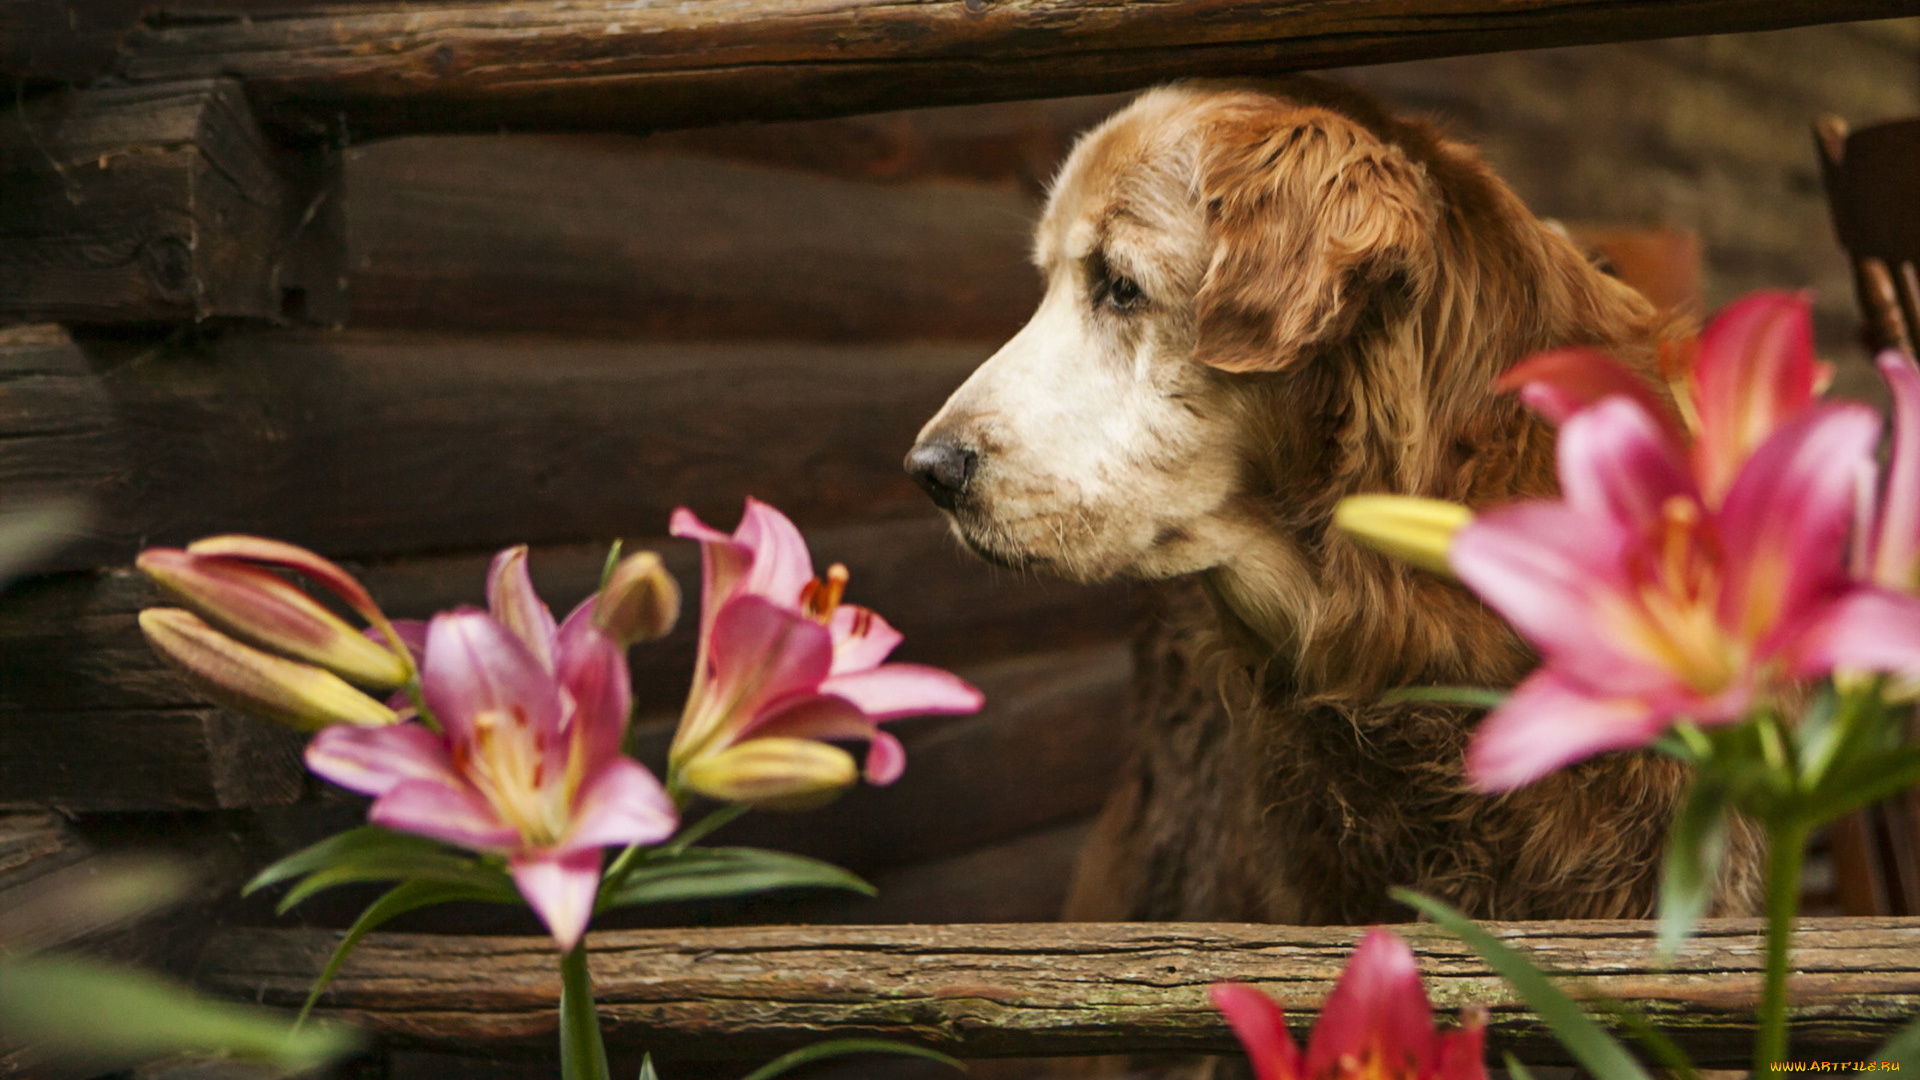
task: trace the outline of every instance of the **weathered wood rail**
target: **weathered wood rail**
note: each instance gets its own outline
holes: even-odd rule
[[[976,924],[892,927],[777,927],[604,932],[590,938],[597,997],[610,1045],[692,1056],[761,1057],[833,1034],[905,1038],[964,1056],[1028,1056],[1234,1050],[1233,1038],[1204,995],[1219,980],[1253,981],[1274,996],[1300,1028],[1311,1022],[1350,952],[1357,929],[1213,924]],[[323,999],[324,1010],[400,1043],[479,1053],[548,1048],[555,1022],[559,975],[549,939],[396,935],[371,936]],[[1554,972],[1577,994],[1608,996],[1640,1008],[1701,1064],[1743,1065],[1750,1050],[1764,952],[1758,920],[1710,920],[1668,968],[1654,961],[1651,923],[1610,921],[1495,924],[1496,932]],[[1920,919],[1806,919],[1795,952],[1793,1048],[1796,1055],[1863,1055],[1920,1011]],[[205,953],[201,976],[224,992],[284,1005],[300,1002],[337,937],[325,930],[227,931]],[[1413,944],[1432,996],[1443,1012],[1481,1003],[1491,1010],[1490,1043],[1539,1061],[1560,1060],[1544,1030],[1465,946],[1434,926],[1399,928]]]
[[[17,12],[0,45],[0,73],[82,80],[106,73],[134,83],[220,76],[240,78],[267,118],[294,129],[335,131],[357,138],[435,131],[642,129],[846,114],[924,106],[1126,90],[1175,76],[1247,75],[1517,49],[1775,28],[1916,13],[1915,0],[1166,0],[1156,3],[1086,3],[1081,0],[818,0],[660,4],[527,2],[331,5],[277,2],[248,11],[220,0],[168,3],[165,15],[141,19],[144,4],[94,0]]]

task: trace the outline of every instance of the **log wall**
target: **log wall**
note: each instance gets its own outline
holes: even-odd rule
[[[660,918],[890,922],[1034,921],[1057,909],[1079,840],[1121,755],[1131,667],[1126,645],[1136,593],[1032,581],[961,556],[897,464],[921,421],[1023,320],[1039,294],[1024,251],[1043,185],[1076,133],[1125,99],[1096,97],[634,135],[399,138],[350,148],[343,158],[349,313],[345,329],[0,329],[0,491],[78,490],[101,506],[94,532],[0,606],[0,797],[70,811],[86,842],[186,820],[220,831],[256,862],[350,822],[360,809],[301,779],[290,738],[204,706],[146,654],[131,616],[151,595],[125,565],[139,546],[233,529],[272,532],[352,562],[395,615],[478,601],[487,556],[499,544],[532,542],[535,579],[559,607],[590,591],[608,540],[658,545],[689,589],[696,580],[693,546],[663,539],[667,512],[682,502],[727,525],[749,492],[787,508],[808,532],[818,557],[852,567],[851,599],[880,608],[908,634],[902,657],[957,667],[989,692],[981,717],[903,724],[911,768],[895,789],[857,791],[825,813],[742,821],[733,838],[797,848],[854,865],[883,887],[873,902],[794,897]],[[1815,286],[1827,351],[1845,357],[1855,315],[1821,200],[1807,125],[1828,109],[1859,123],[1920,110],[1920,19],[1377,66],[1335,73],[1405,109],[1428,110],[1474,141],[1539,211],[1581,224],[1689,227],[1705,239],[1705,293],[1716,304],[1758,284]],[[661,755],[692,652],[688,630],[635,656],[648,754]],[[403,923],[413,929],[527,929],[471,910]],[[303,908],[313,925],[341,926],[353,896]],[[220,914],[246,924],[271,918],[252,903]]]

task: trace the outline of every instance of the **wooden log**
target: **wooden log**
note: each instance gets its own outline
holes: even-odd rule
[[[918,428],[996,343],[827,347],[789,344],[649,345],[621,341],[265,331],[219,334],[204,344],[82,339],[39,328],[0,338],[0,491],[58,491],[88,497],[99,507],[94,536],[61,552],[55,569],[125,564],[140,547],[229,530],[265,533],[344,557],[659,534],[677,504],[730,523],[748,493],[772,500],[803,525],[926,515],[926,502],[899,465]]]
[[[349,151],[346,171],[354,326],[640,335],[655,338],[819,340],[987,340],[1008,337],[1027,319],[1040,297],[1040,282],[1026,258],[1036,203],[1018,192],[954,184],[880,185],[650,151],[648,143],[630,139],[471,137],[397,140]]]
[[[297,152],[275,144],[259,128],[239,83],[226,78],[43,94],[0,117],[0,233],[0,321],[54,320],[85,323],[176,322],[222,317],[336,323],[344,319],[344,233],[338,155],[320,146]]]
[[[717,2],[637,7],[611,2],[501,2],[368,10],[277,5],[271,12],[193,15],[221,8],[204,2],[167,5],[170,18],[141,21],[120,43],[113,72],[133,82],[169,81],[215,74],[237,74],[273,118],[290,126],[337,131],[359,138],[405,133],[528,129],[612,130],[699,125],[1124,90],[1177,76],[1256,74],[1527,48],[1751,30],[1912,13],[1911,0],[1654,0],[1627,6],[1608,0],[1358,0],[1338,4],[1277,1],[1195,0],[1147,5],[1090,6],[1069,0],[933,0],[911,4],[834,0],[749,4]],[[31,35],[10,42],[1,71],[26,71],[36,43]]]
[[[222,809],[287,804],[298,800],[306,782],[299,754],[304,741],[295,733],[217,708],[203,706],[162,710],[128,710],[60,715],[10,715],[0,718],[0,805],[52,805],[86,811]]]
[[[1360,931],[1237,924],[943,925],[939,926],[682,929],[600,932],[589,939],[601,1020],[611,1045],[695,1056],[756,1058],[838,1034],[908,1039],[965,1056],[1024,1056],[1175,1051],[1232,1052],[1237,1045],[1205,997],[1206,986],[1225,979],[1255,983],[1277,998],[1300,1033],[1313,1021]],[[544,1048],[552,1039],[559,982],[550,939],[372,935],[323,999],[323,1010],[401,1043],[477,1052]],[[1655,961],[1653,926],[1644,922],[1548,922],[1491,924],[1496,933],[1560,976],[1570,992],[1632,1002],[1702,1065],[1744,1065],[1751,1050],[1764,953],[1759,920],[1707,920],[1671,966]],[[1804,919],[1794,955],[1792,1031],[1796,1057],[1860,1059],[1920,1010],[1920,919]],[[1444,1012],[1479,1003],[1491,1009],[1490,1046],[1540,1063],[1566,1060],[1541,1026],[1465,947],[1435,926],[1399,927],[1418,954],[1430,994]],[[299,1003],[337,937],[314,930],[239,930],[220,935],[203,958],[202,978],[225,993],[285,1005]]]

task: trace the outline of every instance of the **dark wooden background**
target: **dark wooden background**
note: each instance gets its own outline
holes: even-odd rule
[[[264,904],[232,902],[231,886],[268,857],[355,820],[361,807],[301,777],[295,738],[203,705],[145,652],[132,616],[152,596],[126,566],[138,548],[236,528],[286,537],[353,563],[396,616],[478,601],[488,554],[507,542],[532,542],[534,577],[557,608],[586,594],[610,539],[658,547],[690,591],[698,583],[694,546],[663,538],[668,511],[682,503],[727,526],[751,493],[791,512],[821,559],[850,565],[850,599],[879,608],[908,635],[901,657],[955,667],[988,692],[979,717],[904,722],[910,768],[897,787],[856,792],[819,814],[749,818],[731,836],[834,858],[874,878],[882,895],[867,901],[795,897],[657,916],[705,921],[1046,921],[1058,910],[1079,842],[1125,749],[1131,625],[1140,589],[1074,587],[991,569],[962,556],[898,465],[915,431],[959,381],[1021,324],[1039,292],[1024,250],[1045,182],[1077,133],[1125,99],[1093,97],[626,136],[416,136],[352,147],[344,155],[347,317],[344,329],[65,327],[36,322],[0,328],[0,493],[81,492],[99,507],[93,533],[0,605],[0,791],[19,808],[0,841],[4,887],[92,852],[167,839],[207,868],[206,900],[152,940],[159,959],[186,966],[211,926],[272,924]],[[1579,224],[1693,229],[1703,237],[1706,298],[1716,304],[1760,284],[1815,287],[1825,349],[1842,363],[1842,389],[1869,392],[1844,265],[1827,225],[1807,124],[1821,110],[1862,122],[1920,111],[1920,19],[1374,66],[1334,73],[1473,138],[1539,211]],[[692,658],[688,631],[634,654],[644,730],[657,765]],[[527,923],[467,908],[411,920],[413,929],[527,930]],[[391,1077],[478,1076],[479,1065],[408,1052],[382,1066]],[[291,921],[339,927],[363,893],[303,906]]]

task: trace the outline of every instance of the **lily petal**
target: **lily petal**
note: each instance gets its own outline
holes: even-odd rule
[[[418,724],[400,724],[381,728],[331,727],[320,732],[305,749],[305,761],[312,772],[348,790],[375,796],[383,796],[403,782],[420,780],[451,788],[461,784],[443,739]]]
[[[572,699],[575,707],[568,724],[581,726],[590,760],[601,760],[619,755],[632,710],[631,675],[623,647],[595,625],[593,600],[589,598],[568,617],[556,636],[555,675]]]
[[[820,692],[846,698],[871,720],[880,721],[915,715],[938,714],[963,714],[977,712],[985,701],[983,695],[970,684],[947,671],[922,665],[900,663],[828,677],[820,686]]]
[[[1814,677],[1838,670],[1887,672],[1909,676],[1920,675],[1920,598],[1880,589],[1864,588],[1850,593],[1826,608],[1788,652],[1797,675]]]
[[[1480,1007],[1472,1007],[1461,1012],[1461,1027],[1457,1030],[1440,1036],[1439,1061],[1434,1074],[1434,1080],[1486,1080],[1484,1043],[1487,1011]]]
[[[511,827],[501,822],[491,807],[467,786],[451,786],[426,780],[408,780],[393,786],[375,802],[368,815],[369,822],[395,830],[424,836],[478,851],[500,853],[516,850],[521,844],[520,835]]]
[[[1748,456],[1777,430],[1813,404],[1824,373],[1814,357],[1810,300],[1804,294],[1761,290],[1729,305],[1704,329],[1690,380],[1699,427],[1694,447],[1695,471],[1710,502],[1728,489]]]
[[[1518,388],[1523,402],[1556,424],[1563,423],[1582,410],[1610,397],[1623,396],[1639,404],[1648,415],[1657,419],[1666,431],[1678,436],[1678,424],[1670,406],[1655,392],[1648,382],[1605,353],[1593,348],[1564,348],[1535,354],[1513,366],[1496,380],[1495,387],[1504,390]]]
[[[490,565],[486,588],[489,610],[495,619],[518,636],[545,669],[553,671],[553,643],[557,628],[552,612],[533,589],[527,565],[528,549],[524,544],[500,551]]]
[[[1719,514],[1719,533],[1725,546],[1729,576],[1722,596],[1720,621],[1767,652],[1777,632],[1790,632],[1803,614],[1836,593],[1845,578],[1847,539],[1856,519],[1856,476],[1870,465],[1880,425],[1876,413],[1862,405],[1828,405],[1794,419],[1759,447],[1734,480]]]
[[[1871,580],[1885,587],[1911,591],[1917,586],[1916,573],[1920,571],[1920,372],[1913,360],[1897,350],[1886,350],[1876,360],[1893,398],[1893,423],[1888,472],[1873,538]]]
[[[1310,1039],[1306,1055],[1306,1071],[1309,1076],[1336,1075],[1343,1058],[1379,1061],[1386,1076],[1426,1076],[1438,1054],[1431,1010],[1412,951],[1399,937],[1379,927],[1367,931],[1327,1000]]]
[[[1300,1053],[1286,1026],[1283,1012],[1267,995],[1250,985],[1238,983],[1216,983],[1209,988],[1210,1001],[1225,1016],[1254,1067],[1256,1080],[1302,1080]]]
[[[1663,732],[1669,719],[1640,699],[1600,697],[1568,682],[1551,670],[1539,671],[1522,682],[1475,730],[1467,755],[1467,775],[1478,791],[1497,792],[1523,787],[1557,768],[1607,750],[1647,746]]]
[[[803,589],[814,577],[811,556],[803,536],[788,518],[770,505],[749,497],[734,538],[753,552],[753,564],[743,585],[746,590],[782,604],[798,604]]]
[[[520,637],[487,614],[468,609],[436,616],[430,623],[422,677],[422,695],[450,737],[464,742],[473,738],[476,720],[483,714],[524,716],[536,732],[555,733],[562,717],[557,684]]]
[[[833,675],[868,670],[881,664],[902,641],[903,636],[875,612],[870,609],[843,603],[834,612],[829,627],[834,644]]]
[[[1667,500],[1676,497],[1697,499],[1687,467],[1670,435],[1638,402],[1615,396],[1602,401],[1569,418],[1561,428],[1557,450],[1559,475],[1564,499],[1573,510],[1625,523],[1638,533],[1650,529],[1662,521]]]
[[[791,694],[811,691],[825,680],[831,669],[833,650],[828,630],[792,610],[777,605],[757,595],[742,593],[728,602],[717,615],[711,643],[712,693],[718,698],[734,702],[734,719],[743,722],[769,703]]]
[[[869,742],[868,754],[863,766],[863,774],[868,783],[878,786],[887,786],[897,781],[904,772],[906,757],[904,747],[898,738],[883,730],[875,729]]]
[[[186,551],[198,555],[234,558],[277,566],[294,571],[321,584],[369,622],[377,625],[385,621],[385,617],[363,586],[340,566],[311,551],[285,542],[241,534],[228,534],[201,539],[188,545]]]
[[[562,852],[537,852],[518,855],[509,860],[509,870],[521,894],[548,928],[561,952],[571,951],[587,930],[599,886],[602,854],[598,848]]]
[[[679,819],[672,800],[651,772],[634,760],[620,756],[607,764],[579,793],[574,811],[574,828],[563,843],[567,849],[633,844],[653,844],[666,839],[676,830]]]

